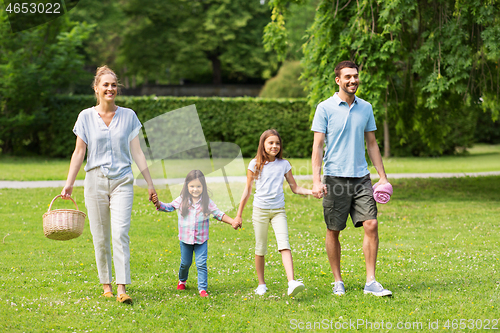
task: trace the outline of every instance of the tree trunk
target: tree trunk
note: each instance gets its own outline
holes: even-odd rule
[[[384,108],[385,110],[383,126],[384,126],[384,158],[389,158],[391,154],[390,151],[390,134],[389,130],[388,109],[388,97],[389,93],[388,86],[386,88],[386,92]]]
[[[390,149],[390,138],[389,127],[388,116],[387,105],[385,105],[385,118],[383,123],[384,131],[384,158],[389,158],[391,154]]]
[[[221,69],[221,63],[218,54],[214,54],[209,56],[209,58],[212,64],[213,80],[213,84],[218,85],[222,84]]]
[[[125,74],[129,71],[128,70],[126,66],[125,66],[122,71],[121,76],[126,78],[124,80],[124,85],[126,89],[130,88],[129,79],[128,75]]]

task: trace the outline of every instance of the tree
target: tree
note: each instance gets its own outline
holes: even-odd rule
[[[481,108],[492,109],[494,117],[498,117],[500,70],[498,66],[500,37],[499,1],[427,0],[401,0],[385,1],[363,0],[324,0],[318,5],[315,20],[309,31],[309,38],[303,46],[304,53],[303,62],[305,70],[302,76],[307,85],[309,102],[312,107],[332,94],[334,87],[334,67],[340,61],[350,59],[359,64],[362,83],[358,94],[373,104],[376,118],[383,121],[385,134],[384,147],[389,148],[389,142],[398,144],[401,153],[436,155],[454,152],[456,146],[466,146],[472,142],[474,120]],[[286,51],[286,35],[285,22],[288,4],[302,1],[276,0],[272,2],[273,8],[273,22],[266,27],[266,43],[282,55]],[[390,140],[389,132],[392,128],[400,140]],[[385,156],[391,152],[386,148]]]
[[[112,68],[118,75],[121,80],[127,81],[127,74],[128,70],[126,62],[120,51],[123,43],[123,36],[135,28],[130,19],[125,13],[124,8],[127,4],[129,0],[100,1],[102,0],[85,0],[79,2],[78,5],[69,12],[69,16],[72,21],[85,22],[94,26],[93,35],[84,41],[83,47],[79,50],[85,61],[85,68],[88,72],[93,74],[96,68],[105,64]],[[84,94],[92,93],[89,82],[89,80],[84,80],[76,92]]]
[[[83,42],[89,35],[93,27],[83,23],[72,22],[65,16],[28,30],[12,33],[5,12],[0,12],[0,145],[2,152],[7,153],[16,152],[37,151],[37,143],[40,139],[37,135],[37,129],[44,125],[46,120],[44,114],[43,105],[45,100],[57,92],[65,92],[70,90],[75,78],[82,74],[83,59],[79,52]]]
[[[282,58],[290,61],[299,60],[303,57],[302,46],[306,41],[309,36],[308,36],[306,32],[310,27],[314,19],[317,7],[322,0],[302,0],[300,3],[292,2],[286,6],[287,17],[286,24],[286,53]],[[267,49],[271,49],[270,44]],[[272,25],[268,25],[269,28]]]
[[[243,81],[248,78],[269,77],[276,66],[273,56],[265,53],[262,43],[262,30],[269,20],[269,7],[256,1],[234,0],[175,0],[158,1],[150,0],[131,0],[125,10],[135,24],[135,28],[126,35],[122,50],[131,68],[135,71],[145,73],[153,73],[164,79],[166,71],[174,78],[185,77],[199,81],[202,75],[211,75],[213,84],[221,84],[223,76],[234,81]]]

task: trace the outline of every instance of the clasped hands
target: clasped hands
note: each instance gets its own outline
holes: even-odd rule
[[[242,227],[242,218],[240,217],[236,217],[231,224],[234,229],[237,230],[237,229]]]
[[[242,220],[240,217],[236,217],[230,224],[236,230],[242,227]],[[160,202],[156,193],[155,193],[151,195],[151,200],[157,209],[161,208],[160,207]]]
[[[313,191],[313,196],[318,199],[324,198],[322,197],[327,194],[327,187],[325,184],[321,183],[315,183],[313,186],[312,193]]]
[[[152,201],[156,208],[159,209],[160,207],[160,202],[156,193],[152,194],[150,202],[151,201]]]

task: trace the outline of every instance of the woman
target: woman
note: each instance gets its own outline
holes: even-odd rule
[[[156,193],[150,176],[145,157],[140,146],[139,133],[142,126],[133,110],[120,107],[115,104],[115,98],[118,92],[118,82],[116,74],[105,65],[97,69],[93,84],[97,102],[96,106],[80,112],[73,131],[77,137],[75,150],[72,156],[66,184],[61,193],[66,200],[71,196],[75,180],[88,148],[84,190],[84,194],[94,246],[99,278],[104,290],[103,297],[114,297],[111,284],[112,278],[110,237],[112,238],[114,263],[118,296],[117,301],[124,303],[132,303],[132,299],[126,293],[126,285],[131,283],[130,268],[129,232],[133,199],[133,175],[131,167],[131,155],[142,172],[144,178],[148,184],[149,200]]]

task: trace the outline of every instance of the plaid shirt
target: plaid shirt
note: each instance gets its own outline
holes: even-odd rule
[[[181,214],[180,207],[182,200],[180,196],[171,203],[166,203],[160,202],[160,207],[156,210],[167,212],[171,212],[177,209],[178,217],[179,240],[187,244],[202,244],[209,239],[209,216],[204,216],[201,202],[201,198],[195,203],[190,205],[187,216],[183,217]],[[224,213],[219,210],[214,202],[210,198],[208,207],[210,212],[217,220],[221,221]]]

